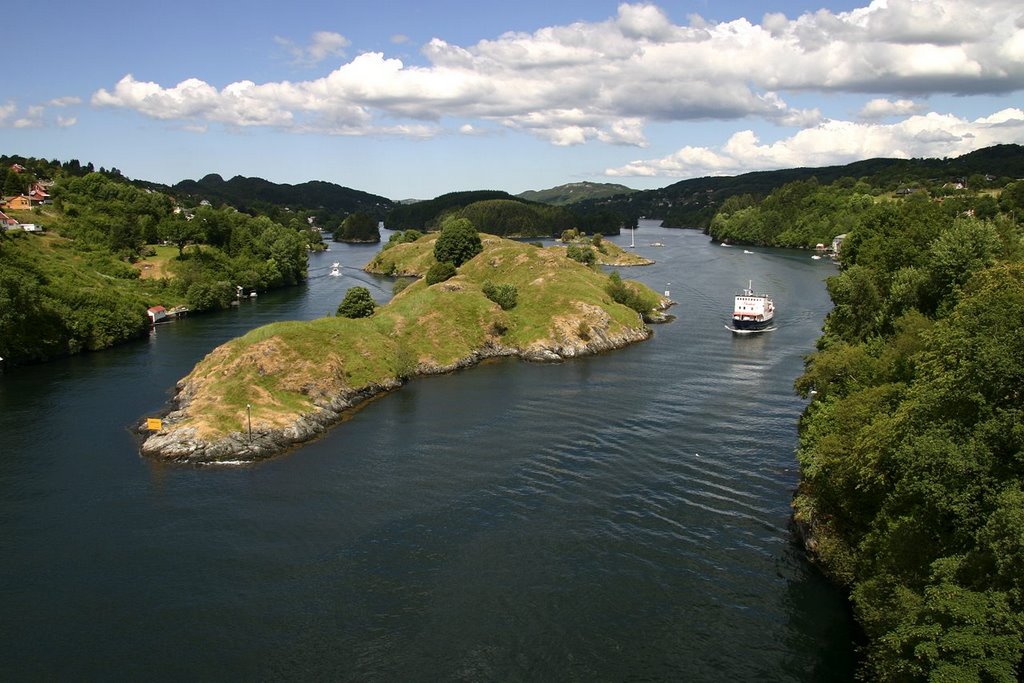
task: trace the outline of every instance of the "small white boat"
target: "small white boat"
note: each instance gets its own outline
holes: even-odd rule
[[[744,254],[752,254],[755,252],[748,250],[745,249],[744,252]]]
[[[816,254],[814,255],[813,255],[810,257],[814,260],[820,260],[821,258],[821,256]]]
[[[340,263],[336,262],[332,264],[332,268],[330,272],[330,276],[340,277],[341,275],[340,267]]]

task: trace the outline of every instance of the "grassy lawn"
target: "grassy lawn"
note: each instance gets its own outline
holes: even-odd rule
[[[140,279],[159,279],[172,276],[167,269],[167,265],[169,261],[178,256],[178,250],[176,246],[170,245],[147,245],[146,251],[155,250],[156,254],[137,261],[134,265],[140,272]]]

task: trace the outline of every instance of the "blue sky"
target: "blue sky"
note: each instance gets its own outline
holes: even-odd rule
[[[208,174],[259,176],[279,183],[325,180],[396,199],[426,198],[454,190],[499,189],[514,193],[582,180],[620,183],[639,189],[661,187],[686,178],[789,167],[836,164],[877,156],[954,156],[1000,142],[1024,143],[1024,10],[1017,1],[961,2],[942,0],[719,2],[693,0],[625,3],[600,1],[438,2],[180,2],[173,4],[111,0],[87,3],[56,0],[16,31],[18,75],[10,74],[0,97],[0,152],[115,166],[130,177],[171,183]]]

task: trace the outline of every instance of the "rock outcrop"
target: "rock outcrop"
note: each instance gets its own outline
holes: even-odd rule
[[[336,423],[348,412],[379,395],[399,388],[403,382],[397,379],[389,383],[372,384],[331,398],[283,428],[256,427],[252,432],[234,432],[215,439],[201,438],[194,427],[175,426],[189,415],[189,408],[195,384],[187,378],[177,384],[177,392],[172,402],[176,407],[163,418],[165,429],[145,436],[140,450],[144,455],[171,462],[201,464],[251,462],[274,456],[319,436]],[[577,339],[575,343],[567,339],[551,344],[536,344],[526,349],[519,349],[490,342],[469,355],[450,365],[421,364],[416,367],[414,376],[422,376],[444,374],[473,367],[486,359],[515,356],[531,362],[553,362],[615,350],[649,338],[653,332],[644,326],[611,336],[595,331],[587,342]],[[147,433],[144,423],[138,430]]]

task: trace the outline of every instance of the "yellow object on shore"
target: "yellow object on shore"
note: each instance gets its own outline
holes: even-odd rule
[[[162,428],[162,420],[159,418],[147,418],[147,428],[152,431],[160,431]]]

